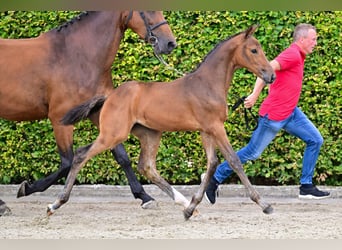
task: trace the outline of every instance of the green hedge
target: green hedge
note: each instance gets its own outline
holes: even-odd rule
[[[264,12],[254,11],[242,12],[180,11],[164,13],[177,38],[178,46],[172,53],[164,58],[170,65],[183,72],[190,72],[218,42],[256,23],[260,25],[255,35],[262,45],[268,58],[272,59],[292,42],[292,30],[299,22],[307,22],[316,26],[319,34],[318,44],[314,52],[306,58],[303,92],[299,105],[319,129],[325,139],[316,168],[315,179],[317,184],[342,185],[341,105],[342,44],[342,12],[307,12],[293,11],[289,12],[271,11]],[[59,165],[59,158],[49,120],[15,123],[0,119],[0,184],[19,183],[26,179],[35,180],[55,171]],[[199,176],[205,170],[206,159],[201,144],[199,133],[180,132],[164,134],[157,158],[158,168],[163,177],[173,184],[190,184],[199,183]],[[301,161],[304,145],[301,141],[284,133],[280,133],[259,159],[245,164],[246,172],[254,184],[298,184],[301,168]],[[179,77],[176,72],[164,67],[153,55],[152,49],[137,38],[137,34],[127,31],[113,66],[113,81],[115,86],[132,79],[147,81],[169,81]],[[59,25],[75,16],[78,12],[57,11],[59,12],[0,12],[0,36],[4,38],[15,38],[34,37],[41,33]],[[78,176],[77,183],[127,184],[127,179],[108,151],[91,160]],[[242,108],[230,112],[226,123],[227,135],[236,151],[247,143],[252,132],[245,129]],[[227,97],[228,105],[232,106],[238,98],[251,92],[256,76],[240,68],[235,74],[231,88]],[[98,132],[87,120],[78,124],[75,134],[75,147],[87,144],[95,139]],[[139,142],[131,136],[125,145],[135,168],[139,152]],[[267,93],[265,89],[252,111],[256,114],[260,103]],[[238,177],[234,176],[228,182],[239,182]],[[137,174],[141,181],[146,184],[146,179]]]

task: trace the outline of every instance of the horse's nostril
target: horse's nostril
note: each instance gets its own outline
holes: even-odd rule
[[[177,43],[173,41],[171,41],[168,43],[168,47],[169,51],[172,51],[177,45]]]

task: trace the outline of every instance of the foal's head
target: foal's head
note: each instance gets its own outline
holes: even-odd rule
[[[152,45],[156,54],[168,54],[176,47],[176,43],[175,38],[168,24],[163,15],[162,11],[130,11],[126,19],[126,25],[130,28],[136,33],[144,40]]]
[[[243,31],[239,37],[242,39],[236,42],[238,43],[235,55],[235,63],[240,67],[244,67],[255,74],[259,77],[263,79],[267,83],[272,83],[275,79],[275,73],[265,55],[263,51],[259,42],[252,36],[258,26],[254,25],[249,28],[244,32]]]

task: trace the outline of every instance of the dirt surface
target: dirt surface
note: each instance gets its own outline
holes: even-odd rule
[[[0,239],[137,239],[272,239],[342,239],[342,199],[338,197],[317,201],[305,201],[289,197],[265,197],[266,201],[270,202],[274,209],[274,213],[270,215],[263,214],[260,208],[246,197],[219,197],[217,203],[212,206],[203,201],[199,206],[200,215],[191,218],[185,222],[180,206],[174,204],[172,200],[163,195],[155,196],[158,201],[157,206],[153,209],[141,209],[139,200],[134,200],[130,195],[124,196],[81,196],[76,191],[67,204],[61,207],[56,213],[48,218],[46,214],[46,206],[55,200],[56,195],[32,196],[17,199],[12,196],[2,197],[11,209],[11,215],[0,217]]]

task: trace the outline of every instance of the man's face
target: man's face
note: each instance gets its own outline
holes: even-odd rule
[[[317,35],[315,30],[309,28],[307,36],[300,39],[301,47],[304,53],[307,54],[313,53],[312,52],[314,48],[317,44]]]

